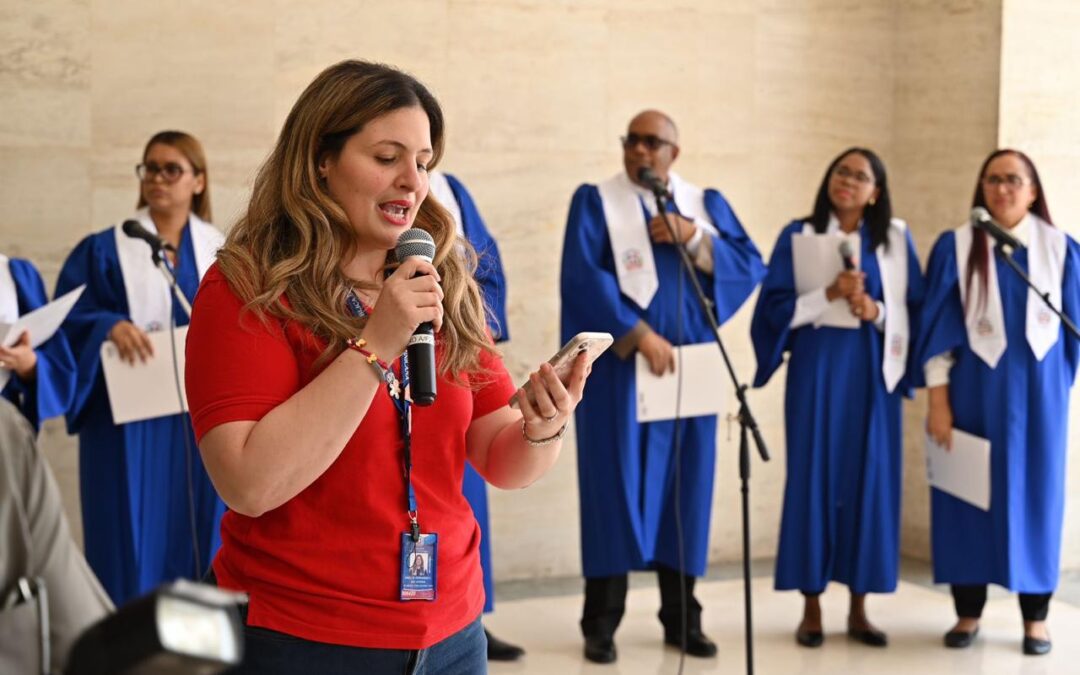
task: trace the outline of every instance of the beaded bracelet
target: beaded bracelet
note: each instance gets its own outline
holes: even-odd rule
[[[367,343],[363,338],[358,337],[348,339],[346,343],[349,348],[358,352],[363,355],[376,372],[379,380],[385,383],[391,397],[397,399],[401,393],[400,385],[389,363],[380,359],[374,353],[369,351],[364,348]]]
[[[567,430],[568,423],[564,423],[564,424],[557,433],[549,437],[542,439],[534,439],[528,436],[526,429],[526,423],[523,418],[522,425],[522,437],[531,447],[540,447],[548,445],[562,438]]]

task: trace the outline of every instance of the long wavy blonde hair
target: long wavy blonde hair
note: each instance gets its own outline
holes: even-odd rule
[[[336,158],[348,139],[376,118],[402,108],[420,106],[428,116],[434,154],[429,169],[436,165],[443,151],[444,122],[440,106],[428,90],[414,78],[394,68],[381,64],[350,60],[328,67],[304,90],[287,117],[274,149],[258,172],[247,211],[230,231],[217,259],[221,271],[247,308],[263,318],[270,316],[301,322],[328,343],[323,359],[341,353],[347,340],[360,334],[366,321],[349,315],[343,299],[352,287],[371,287],[371,283],[346,277],[341,265],[356,252],[356,234],[343,209],[331,197],[316,168],[325,157]],[[460,373],[478,370],[478,358],[482,348],[494,352],[487,337],[484,306],[474,277],[476,254],[465,240],[458,238],[452,216],[432,197],[421,202],[413,225],[430,233],[436,244],[434,263],[442,279],[444,294],[444,324],[438,337],[443,350],[438,371],[456,378]],[[395,265],[393,250],[387,252],[387,269]]]

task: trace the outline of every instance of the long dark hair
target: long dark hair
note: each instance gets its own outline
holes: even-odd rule
[[[979,172],[972,201],[972,208],[987,206],[983,192],[982,183],[989,164],[998,157],[1008,154],[1015,156],[1024,164],[1036,190],[1036,198],[1029,210],[1048,224],[1053,225],[1044,192],[1038,172],[1032,160],[1024,153],[1018,150],[1006,148],[993,151],[983,163]],[[988,287],[989,243],[987,234],[981,230],[975,230],[968,258],[967,276],[965,283],[969,296],[973,278],[978,275],[985,299]]]
[[[828,192],[829,182],[835,169],[841,160],[853,153],[861,155],[869,162],[879,194],[873,204],[867,204],[863,212],[864,227],[868,229],[873,250],[882,245],[888,247],[888,230],[892,216],[891,198],[889,193],[886,169],[880,158],[870,149],[859,147],[852,147],[845,150],[833,159],[826,171],[817,194],[812,215],[804,219],[813,225],[815,232],[822,234],[826,232],[833,208]]]

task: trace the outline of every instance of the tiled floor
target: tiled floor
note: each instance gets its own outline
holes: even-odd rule
[[[871,597],[868,605],[872,620],[890,635],[890,646],[880,650],[849,641],[844,632],[847,608],[847,590],[834,584],[824,596],[826,644],[815,650],[799,647],[792,636],[803,604],[798,593],[774,593],[769,576],[758,576],[753,580],[756,674],[818,674],[929,675],[938,673],[1025,674],[1080,673],[1080,609],[1063,600],[1052,603],[1049,627],[1055,639],[1053,653],[1043,657],[1024,657],[1020,650],[1022,626],[1016,599],[1003,593],[992,593],[984,615],[980,634],[972,649],[947,651],[942,645],[941,634],[950,627],[953,616],[951,597],[942,589],[931,588],[917,581],[902,581],[897,594]],[[581,600],[580,593],[559,593],[499,602],[495,613],[484,618],[492,633],[526,647],[527,657],[515,664],[491,664],[492,675],[513,673],[574,674],[675,674],[678,670],[678,652],[662,645],[660,626],[656,618],[659,602],[657,590],[646,575],[637,575],[628,598],[627,614],[615,639],[620,657],[615,665],[596,665],[582,658],[582,642],[577,624]],[[718,659],[686,659],[684,673],[744,673],[742,581],[738,578],[700,581],[698,595],[705,609],[705,631],[720,645]]]

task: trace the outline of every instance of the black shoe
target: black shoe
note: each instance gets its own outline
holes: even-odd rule
[[[822,631],[803,631],[799,630],[795,635],[797,643],[802,646],[810,648],[816,648],[821,646],[824,641],[824,636]]]
[[[963,631],[949,631],[944,636],[944,645],[949,648],[960,649],[970,647],[979,632],[977,625],[974,631],[969,632]]]
[[[587,660],[597,663],[612,663],[616,661],[617,655],[615,645],[613,639],[604,637],[593,636],[585,638],[584,655]]]
[[[849,637],[866,645],[876,647],[885,647],[888,643],[887,636],[885,633],[872,628],[862,629],[858,629],[854,628],[849,625],[848,632]]]
[[[489,661],[515,661],[521,658],[526,652],[523,648],[501,640],[495,637],[485,628],[484,632],[487,639],[487,657]]]
[[[692,656],[705,658],[717,656],[717,646],[699,629],[691,629],[687,631],[685,653]],[[664,643],[679,648],[683,647],[680,633],[665,633]]]
[[[1023,640],[1023,653],[1026,655],[1045,655],[1051,651],[1052,644],[1050,640],[1044,640],[1032,637],[1025,636]]]

